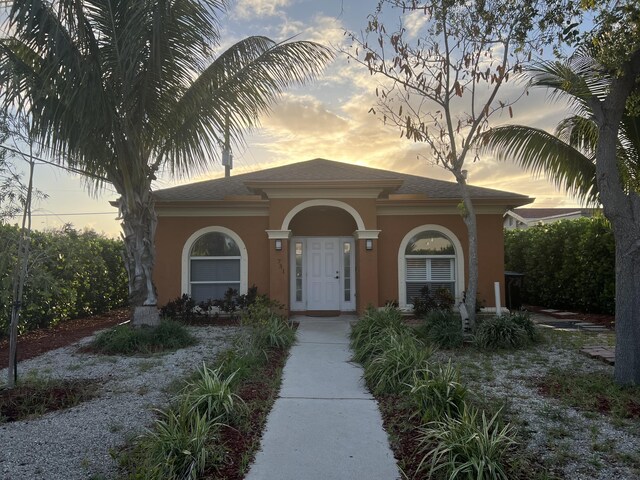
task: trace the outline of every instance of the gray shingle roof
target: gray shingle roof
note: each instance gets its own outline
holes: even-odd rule
[[[269,181],[281,181],[285,182],[306,181],[393,180],[402,180],[402,184],[393,194],[424,194],[433,199],[451,199],[460,198],[458,186],[455,182],[449,182],[395,172],[322,159],[311,160],[234,176],[227,178],[219,178],[155,191],[154,196],[157,202],[219,201],[230,195],[250,195],[255,193],[245,186],[244,182]],[[528,196],[480,187],[469,186],[472,198],[524,200]]]
[[[592,216],[595,210],[593,209],[586,209],[579,207],[573,208],[517,208],[512,211],[521,217],[528,219],[536,219],[557,216],[563,215],[578,214],[585,216]]]

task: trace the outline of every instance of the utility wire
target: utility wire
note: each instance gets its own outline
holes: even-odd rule
[[[65,166],[31,155],[14,148],[4,145],[0,145],[0,149],[1,148],[23,156],[28,158],[34,161],[36,161],[62,169],[74,173],[81,175],[90,177],[104,182],[111,183],[107,178],[82,170],[73,167]]]
[[[32,216],[44,217],[49,216],[71,216],[94,215],[117,215],[117,212],[113,211],[114,212],[80,212],[58,213],[33,213]]]

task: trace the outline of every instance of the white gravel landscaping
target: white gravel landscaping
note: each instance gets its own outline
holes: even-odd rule
[[[536,380],[544,376],[549,369],[557,368],[572,372],[607,372],[612,374],[613,367],[578,353],[581,343],[600,345],[613,344],[612,335],[561,332],[553,331],[546,334],[547,342],[530,349],[520,350],[510,353],[479,353],[475,351],[456,352],[452,357],[452,361],[460,366],[464,381],[471,391],[499,403],[505,403],[513,420],[524,434],[527,451],[547,465],[557,477],[575,480],[630,480],[640,478],[640,422],[636,420],[617,421],[608,416],[592,412],[585,413],[564,405],[559,401],[543,396],[535,386]],[[447,351],[437,353],[442,358],[449,358]]]
[[[199,340],[196,345],[170,353],[143,357],[105,356],[78,352],[78,347],[90,341],[88,337],[73,345],[51,351],[39,357],[19,363],[21,375],[37,375],[44,378],[95,379],[101,382],[97,397],[72,408],[24,421],[0,424],[0,477],[5,480],[78,480],[115,478],[118,466],[109,453],[125,443],[126,439],[139,434],[152,423],[154,417],[153,408],[165,406],[171,398],[170,386],[177,380],[183,379],[204,361],[212,360],[218,352],[227,346],[237,331],[237,327],[189,326],[189,330]],[[6,378],[7,370],[2,369],[0,375]]]

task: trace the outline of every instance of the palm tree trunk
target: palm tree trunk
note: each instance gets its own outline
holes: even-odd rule
[[[155,247],[154,240],[157,223],[157,215],[155,211],[155,206],[150,187],[146,187],[127,195],[123,194],[119,202],[123,233],[125,267],[127,271],[129,280],[129,295],[130,303],[134,310],[133,325],[156,325],[159,321],[159,315],[157,309],[157,296],[152,276],[155,263]]]

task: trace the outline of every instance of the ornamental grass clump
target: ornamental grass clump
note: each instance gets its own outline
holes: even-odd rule
[[[513,320],[510,316],[497,316],[484,320],[477,325],[474,337],[474,342],[476,346],[482,349],[494,350],[501,349],[516,349],[530,344],[531,340],[527,332],[518,322]]]
[[[467,393],[467,388],[461,384],[459,370],[449,362],[445,365],[438,364],[436,368],[428,367],[422,370],[414,371],[412,381],[409,386],[410,390],[410,395],[417,409],[417,413],[424,423],[441,420],[447,417],[459,418],[464,410]]]
[[[169,320],[162,320],[158,326],[152,327],[133,327],[129,325],[120,325],[99,334],[88,347],[88,350],[104,354],[116,355],[120,354],[125,355],[148,354],[174,350],[195,344],[196,340],[189,332],[185,326],[177,322]]]
[[[214,420],[207,418],[206,414],[200,415],[192,411],[188,403],[182,403],[178,408],[157,411],[159,416],[151,430],[140,439],[135,456],[139,463],[130,466],[132,471],[131,478],[182,480],[194,480],[200,476],[208,465],[217,461],[221,461],[221,456],[208,446],[217,435],[218,423]]]
[[[354,352],[354,360],[360,363],[365,364],[376,355],[382,353],[391,337],[402,334],[407,332],[407,327],[403,324],[401,314],[397,309],[388,306],[380,309],[369,308],[366,312],[352,328],[350,336],[350,345]]]
[[[446,416],[441,420],[431,422],[419,429],[419,439],[422,458],[419,470],[424,471],[428,469],[430,478],[443,476],[448,479],[463,478],[478,480],[508,480],[508,457],[516,445],[514,428],[509,424],[501,425],[498,416],[500,411],[490,418],[473,407],[465,406],[459,417]]]
[[[427,362],[434,352],[433,347],[424,344],[412,335],[402,334],[391,336],[385,341],[383,350],[372,357],[364,366],[365,371],[364,376],[365,380],[374,394],[388,394],[401,393],[407,390],[415,370],[423,369],[427,366]]]
[[[239,416],[245,411],[245,403],[234,391],[234,379],[238,371],[225,375],[221,366],[215,369],[209,369],[205,363],[197,370],[194,380],[187,383],[183,390],[182,400],[189,408],[190,414],[195,414],[211,420],[226,422]]]
[[[257,344],[265,348],[272,348],[287,349],[292,346],[295,341],[296,334],[292,324],[283,318],[275,314],[271,314],[263,325],[257,327],[254,333]]]
[[[531,343],[536,343],[540,342],[542,338],[538,329],[535,324],[531,319],[529,312],[523,311],[515,312],[508,316],[515,323],[523,329]]]
[[[418,330],[420,335],[429,343],[435,344],[440,348],[448,349],[457,348],[463,345],[463,339],[462,323],[460,315],[450,310],[433,310],[426,315],[424,322]]]

